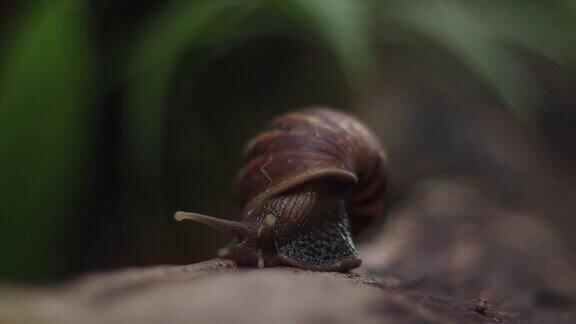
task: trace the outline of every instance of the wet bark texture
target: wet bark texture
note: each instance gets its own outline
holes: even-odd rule
[[[427,323],[466,322],[575,322],[576,318],[573,308],[576,296],[576,270],[567,251],[547,224],[534,216],[505,208],[470,184],[472,179],[455,177],[433,179],[416,185],[407,198],[390,209],[387,221],[359,247],[365,263],[351,274],[314,272],[282,267],[262,269],[237,268],[232,261],[217,259],[186,266],[160,266],[89,275],[56,287],[38,288],[4,287],[0,299],[0,323],[182,323],[199,322],[222,323],[341,323],[422,322]]]

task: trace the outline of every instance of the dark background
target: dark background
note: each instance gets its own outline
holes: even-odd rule
[[[195,224],[176,224],[172,217],[174,210],[188,210],[237,219],[242,215],[229,185],[241,163],[241,146],[276,114],[306,105],[324,104],[352,111],[367,122],[385,145],[390,158],[390,184],[388,211],[398,206],[417,183],[449,175],[459,177],[508,207],[545,219],[573,254],[576,249],[576,93],[576,4],[569,0],[541,1],[362,1],[358,0],[198,1],[104,1],[61,0],[57,1],[3,1],[0,9],[0,280],[44,282],[97,270],[162,263],[191,263],[214,256],[214,250],[228,241],[221,234]]]

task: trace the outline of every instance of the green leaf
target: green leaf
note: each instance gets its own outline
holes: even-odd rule
[[[574,67],[576,54],[576,8],[575,1],[551,1],[542,2],[514,2],[486,7],[486,15],[490,17],[490,23],[487,27],[488,31],[501,39],[512,41],[540,54],[546,56],[560,64]]]
[[[151,71],[160,66],[167,68],[172,65],[187,51],[199,45],[200,41],[205,39],[205,36],[216,37],[212,32],[215,23],[228,23],[222,18],[228,18],[233,22],[256,8],[257,1],[229,1],[225,0],[209,1],[186,1],[178,0],[170,3],[146,25],[143,31],[138,35],[135,43],[129,50],[127,73],[130,78],[137,78],[143,74]]]
[[[398,22],[428,37],[451,51],[465,62],[480,76],[497,91],[519,117],[526,118],[531,118],[538,103],[540,89],[533,75],[502,43],[503,39],[496,37],[483,22],[476,17],[472,11],[451,1],[443,1],[432,0],[428,1],[406,2],[398,2],[387,8],[386,14],[389,20]]]
[[[338,57],[341,65],[349,78],[356,85],[369,79],[375,65],[372,46],[372,37],[370,30],[372,23],[369,11],[371,7],[368,1],[350,0],[291,0],[298,6],[310,23],[318,33],[333,50]]]
[[[187,51],[206,45],[206,40],[218,38],[225,39],[229,36],[236,36],[236,32],[233,28],[235,22],[257,8],[257,1],[172,1],[147,25],[131,48],[127,60],[128,64],[124,78],[130,83],[125,102],[126,112],[124,122],[127,142],[122,154],[140,180],[144,181],[142,188],[145,194],[161,202],[162,167],[161,163],[164,120],[164,115],[167,104],[167,94],[174,70],[182,57]],[[156,210],[150,212],[150,218],[163,213],[163,206],[155,206]],[[230,27],[223,29],[223,25]],[[217,30],[221,34],[214,34]],[[203,65],[205,61],[198,64]]]
[[[90,130],[87,122],[91,104],[89,100],[92,76],[92,58],[89,45],[86,41],[88,32],[86,2],[77,0],[63,1],[37,1],[22,15],[2,50],[0,81],[0,176],[2,183],[0,190],[3,202],[0,208],[0,234],[3,243],[0,248],[3,263],[0,269],[0,274],[3,278],[24,279],[37,279],[44,275],[53,275],[65,270],[65,241],[74,208],[71,204],[79,199],[86,172],[84,168],[89,154],[86,143]]]

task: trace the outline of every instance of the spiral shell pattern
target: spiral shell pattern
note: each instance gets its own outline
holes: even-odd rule
[[[248,215],[256,208],[269,199],[302,184],[315,181],[340,188],[346,199],[352,233],[357,234],[377,217],[381,214],[384,204],[384,196],[386,188],[386,161],[385,154],[374,135],[365,125],[352,115],[342,112],[320,107],[314,107],[278,116],[257,136],[249,142],[245,150],[245,162],[237,177],[235,186],[242,205]]]

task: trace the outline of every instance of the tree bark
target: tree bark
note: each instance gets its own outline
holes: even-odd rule
[[[391,208],[385,221],[375,228],[360,248],[363,265],[351,273],[315,272],[283,267],[261,269],[239,268],[230,260],[216,259],[187,266],[160,266],[89,275],[58,286],[46,287],[3,287],[0,296],[0,323],[256,323],[339,323],[424,322],[435,323],[458,322],[576,322],[574,310],[576,269],[556,234],[541,220],[531,215],[504,208],[472,184],[470,180],[454,177],[426,181],[416,186],[408,199]]]

